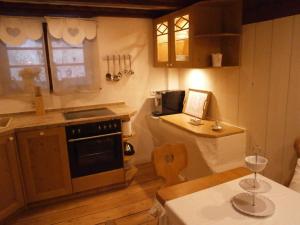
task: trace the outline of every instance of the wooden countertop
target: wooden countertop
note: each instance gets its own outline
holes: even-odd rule
[[[198,126],[193,125],[189,123],[190,119],[193,118],[193,117],[183,113],[179,113],[181,114],[175,114],[163,116],[160,117],[162,120],[192,133],[203,137],[214,138],[222,137],[244,132],[244,129],[234,126],[222,123],[223,129],[220,131],[214,131],[211,129],[215,122],[216,121],[202,120],[202,124]]]
[[[236,179],[240,177],[245,176],[251,173],[248,169],[243,167],[239,167],[239,168],[234,169],[204,177],[178,184],[167,187],[161,189],[157,192],[156,196],[159,202],[163,205],[168,201],[177,198],[211,187]]]
[[[50,127],[71,125],[75,124],[79,124],[89,122],[96,122],[100,120],[106,120],[118,118],[126,121],[130,119],[130,117],[134,115],[136,111],[128,106],[124,103],[114,103],[116,104],[98,105],[72,108],[61,110],[47,112],[44,116],[38,116],[33,113],[24,113],[9,115],[5,115],[5,117],[12,117],[8,127],[4,128],[0,128],[0,135],[10,134],[14,132],[15,130],[19,131],[43,128]],[[63,115],[63,112],[66,112],[91,109],[102,108],[105,107],[109,109],[115,113],[114,115],[100,116],[70,120],[66,120]]]

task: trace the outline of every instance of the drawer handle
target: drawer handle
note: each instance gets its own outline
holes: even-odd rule
[[[13,141],[14,139],[14,137],[9,137],[9,141]]]
[[[44,131],[40,132],[40,136],[44,136],[46,134],[43,132]]]

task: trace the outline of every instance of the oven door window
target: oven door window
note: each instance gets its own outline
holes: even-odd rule
[[[116,135],[114,136],[97,138],[93,139],[77,141],[72,143],[72,146],[69,150],[72,177],[76,177],[94,174],[95,173],[121,168],[123,167],[123,159],[122,142],[121,135]]]

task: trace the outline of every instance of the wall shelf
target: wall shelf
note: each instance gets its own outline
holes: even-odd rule
[[[240,37],[240,33],[214,33],[210,34],[198,34],[194,35],[194,38],[203,38],[218,37]]]

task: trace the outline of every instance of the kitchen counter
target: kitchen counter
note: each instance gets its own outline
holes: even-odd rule
[[[20,131],[26,130],[30,130],[34,128],[40,128],[60,126],[64,126],[68,125],[85,123],[90,122],[96,122],[100,120],[106,120],[118,118],[124,121],[128,121],[137,111],[128,106],[124,103],[111,103],[113,104],[93,105],[95,106],[77,107],[69,108],[61,110],[55,110],[47,111],[46,114],[42,116],[38,116],[33,113],[23,113],[8,115],[2,115],[6,117],[11,117],[11,120],[7,128],[0,128],[0,135],[9,134],[13,133],[15,130]],[[82,110],[92,109],[103,108],[104,106],[115,113],[115,115],[101,116],[95,116],[87,118],[83,118],[71,120],[66,120],[64,117],[63,112],[77,111]]]
[[[242,166],[244,164],[244,160],[246,149],[246,133],[243,129],[228,125],[224,125],[224,130],[220,132],[215,132],[211,130],[212,121],[203,120],[204,124],[199,126],[194,126],[189,123],[190,116],[183,114],[173,114],[175,115],[162,116],[158,118],[154,118],[150,116],[147,119],[147,123],[150,131],[151,131],[155,146],[159,146],[165,143],[181,143],[185,144],[188,154],[188,165],[182,173],[182,176],[190,180],[209,175],[213,173],[217,173]]]
[[[215,122],[216,121],[202,120],[201,123],[203,124],[196,126],[189,123],[190,119],[194,117],[182,113],[180,114],[176,114],[163,116],[159,117],[164,121],[185,130],[202,137],[215,138],[223,137],[244,132],[244,129],[234,126],[222,123],[223,129],[220,131],[214,131],[211,129]]]

